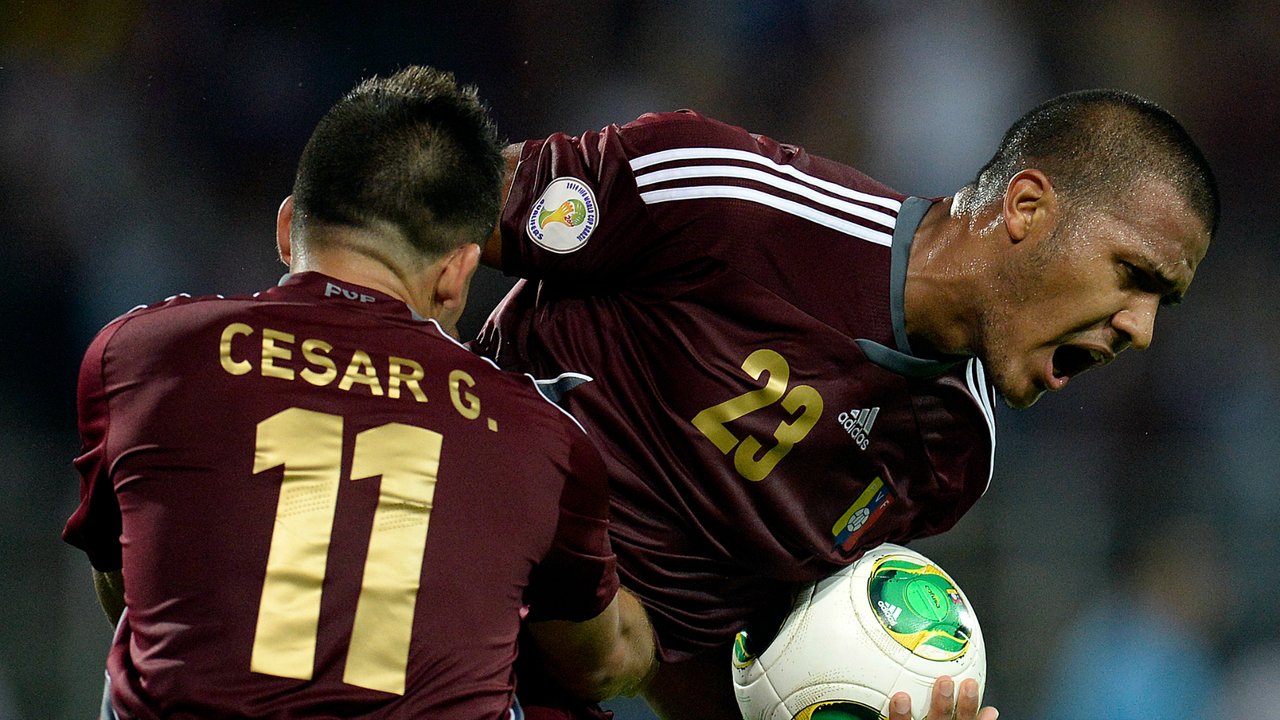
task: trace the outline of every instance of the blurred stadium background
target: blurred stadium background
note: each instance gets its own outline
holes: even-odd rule
[[[983,502],[950,534],[916,544],[956,576],[975,603],[987,637],[991,665],[987,699],[1011,718],[1125,717],[1118,703],[1183,694],[1226,717],[1280,717],[1280,625],[1277,451],[1280,441],[1280,372],[1276,234],[1280,180],[1280,3],[1258,1],[914,2],[835,0],[535,1],[342,3],[103,0],[0,1],[0,304],[0,453],[0,720],[90,718],[97,704],[109,629],[94,601],[85,557],[58,541],[59,529],[76,502],[74,388],[79,355],[98,327],[134,305],[177,293],[252,292],[280,275],[272,240],[276,204],[289,192],[296,157],[322,111],[361,78],[415,62],[447,68],[482,90],[504,135],[514,140],[626,121],[645,111],[689,107],[855,166],[907,193],[944,196],[969,179],[1015,116],[1054,93],[1088,87],[1122,87],[1155,99],[1184,120],[1216,168],[1225,201],[1222,231],[1183,307],[1161,314],[1153,349],[1086,377],[1027,412],[1001,412],[996,475]],[[507,284],[496,272],[480,276],[465,327],[474,328]],[[649,717],[641,704],[617,704],[619,720]]]

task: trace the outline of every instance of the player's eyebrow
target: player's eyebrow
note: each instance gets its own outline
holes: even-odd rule
[[[1172,306],[1182,303],[1184,292],[1180,287],[1179,281],[1162,270],[1154,263],[1147,259],[1139,257],[1122,261],[1130,270],[1137,287],[1144,292],[1160,295],[1160,305],[1165,306]]]
[[[1136,266],[1138,270],[1145,278],[1148,285],[1161,295],[1161,305],[1172,306],[1180,304],[1184,298],[1184,293],[1179,287],[1179,283],[1174,279],[1158,269],[1147,265],[1140,264]]]

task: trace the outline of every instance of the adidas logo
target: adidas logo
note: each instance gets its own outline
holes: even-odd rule
[[[883,600],[878,600],[877,604],[883,616],[885,625],[890,628],[895,627],[902,613],[902,608],[889,603]]]
[[[867,409],[853,409],[840,413],[837,419],[846,432],[850,435],[860,449],[864,450],[868,448],[872,426],[880,410],[879,406]]]

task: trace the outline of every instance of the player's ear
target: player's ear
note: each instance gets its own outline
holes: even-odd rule
[[[1010,181],[1006,189],[1002,210],[1005,227],[1012,242],[1020,242],[1034,231],[1048,230],[1057,213],[1057,197],[1051,182],[1043,172],[1037,169],[1031,168],[1019,172]]]
[[[292,252],[290,232],[294,208],[293,196],[289,195],[283,200],[278,210],[276,226],[276,240],[280,258],[285,265],[291,265]]]
[[[460,312],[465,302],[470,282],[478,266],[481,250],[479,244],[469,243],[456,249],[442,259],[442,265],[435,293],[435,304],[447,311]]]
[[[444,331],[455,338],[459,337],[457,326],[466,304],[467,295],[471,279],[478,265],[481,252],[480,245],[473,243],[469,243],[456,249],[435,263],[429,272],[438,272],[433,285],[434,289],[431,301],[431,316],[437,320]]]

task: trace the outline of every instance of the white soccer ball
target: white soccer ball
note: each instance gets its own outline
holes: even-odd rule
[[[766,648],[754,655],[746,631],[738,635],[733,654],[733,676],[738,705],[745,720],[880,720],[888,716],[890,699],[898,691],[911,695],[913,718],[924,718],[929,709],[934,679],[947,674],[957,681],[975,677],[982,688],[987,671],[983,639],[976,617],[965,595],[949,576],[917,551],[886,543],[870,551],[853,564],[827,578],[802,588],[792,610]]]

